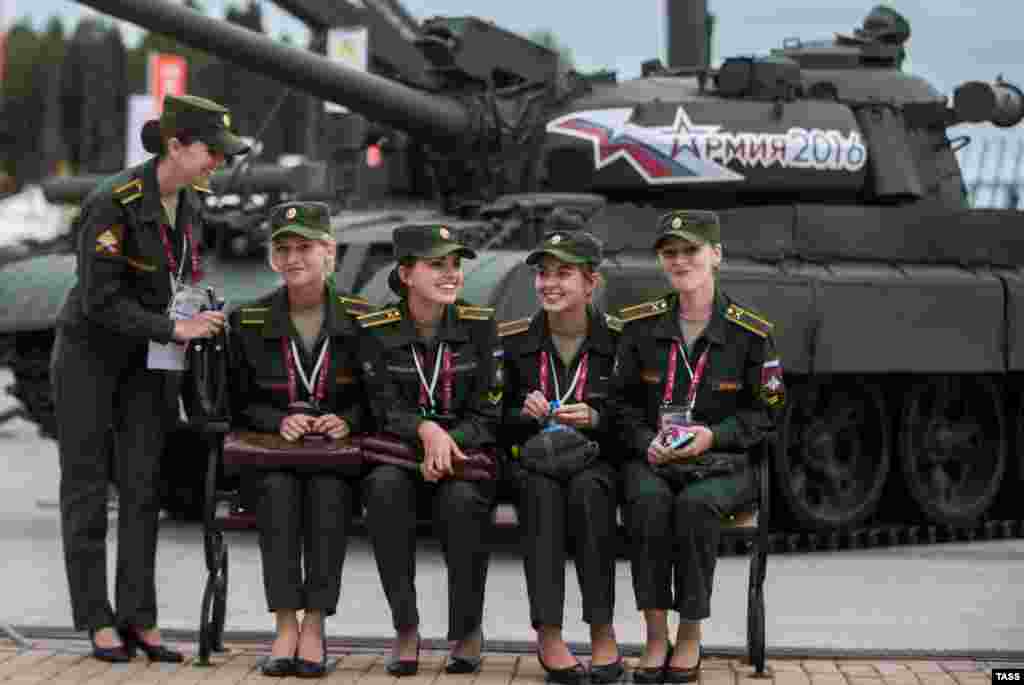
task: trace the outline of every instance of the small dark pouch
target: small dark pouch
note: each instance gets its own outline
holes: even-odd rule
[[[568,426],[557,430],[544,430],[527,440],[520,450],[519,463],[522,468],[565,482],[596,463],[600,455],[600,448],[597,442],[589,439],[579,430]]]
[[[653,466],[655,472],[677,487],[683,487],[695,481],[710,477],[731,475],[745,468],[749,462],[747,454],[739,452],[708,451],[696,458],[683,462],[675,462]]]
[[[420,452],[393,435],[384,432],[364,436],[361,440],[363,457],[369,464],[390,464],[409,469],[419,471],[422,460]],[[473,481],[496,480],[498,472],[498,454],[496,450],[488,448],[464,448],[465,459],[454,463],[455,479]]]

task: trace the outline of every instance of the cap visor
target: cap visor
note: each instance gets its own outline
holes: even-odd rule
[[[289,224],[276,229],[271,235],[271,240],[275,240],[279,237],[286,235],[295,235],[312,240],[322,240],[326,238],[325,234],[321,231],[316,230],[308,227],[296,224]]]
[[[432,259],[447,256],[454,253],[461,257],[469,259],[474,259],[478,256],[475,251],[458,243],[450,242],[436,246],[417,256],[420,258]]]
[[[545,255],[550,255],[563,262],[571,264],[581,264],[590,262],[592,260],[555,248],[545,248],[534,251],[527,257],[526,262],[529,265],[534,265],[540,261]]]
[[[658,249],[665,241],[674,238],[698,245],[703,245],[709,242],[706,239],[690,232],[679,230],[672,230],[662,234],[656,241],[654,245],[654,249]]]
[[[248,153],[250,148],[246,143],[229,131],[225,129],[219,129],[214,133],[203,139],[210,148],[227,156],[233,156]]]

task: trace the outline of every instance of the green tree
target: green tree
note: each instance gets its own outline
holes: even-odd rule
[[[33,73],[39,54],[41,41],[28,19],[22,19],[15,24],[7,35],[7,57],[2,92],[2,133],[5,141],[3,159],[4,171],[14,177],[19,185],[28,180],[33,180],[32,157],[38,132],[38,115],[31,111],[34,90]]]

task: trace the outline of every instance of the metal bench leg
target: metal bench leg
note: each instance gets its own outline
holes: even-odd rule
[[[765,672],[766,656],[766,614],[764,596],[764,585],[766,577],[768,548],[768,527],[771,513],[770,470],[770,459],[767,454],[758,467],[759,512],[758,525],[752,543],[748,590],[747,643],[750,661],[755,670],[755,677],[768,677]]]
[[[223,651],[222,637],[224,628],[226,605],[227,581],[227,550],[223,537],[216,520],[216,479],[220,453],[219,436],[208,436],[209,452],[205,488],[204,517],[204,553],[208,575],[202,599],[199,632],[198,666],[209,666],[209,657],[212,651]]]

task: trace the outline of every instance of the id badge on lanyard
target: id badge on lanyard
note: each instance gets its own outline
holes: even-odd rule
[[[659,410],[658,423],[659,432],[671,426],[685,427],[693,424],[693,411],[695,406],[698,387],[706,369],[709,348],[705,348],[698,361],[696,368],[692,368],[685,350],[680,340],[674,340],[670,349],[668,367],[662,405]],[[684,362],[690,377],[690,381],[686,403],[681,405],[673,403],[674,388],[679,354],[683,357]]]
[[[167,314],[172,321],[183,320],[191,318],[200,312],[204,306],[212,306],[209,296],[206,292],[192,285],[182,283],[186,258],[191,240],[191,231],[183,231],[182,260],[180,266],[173,255],[165,227],[161,225],[161,237],[170,269],[168,276],[170,281],[171,297],[168,307]],[[186,344],[174,342],[164,344],[150,341],[147,356],[147,368],[157,370],[183,371],[187,369],[186,354]],[[197,248],[192,244],[194,254]]]

